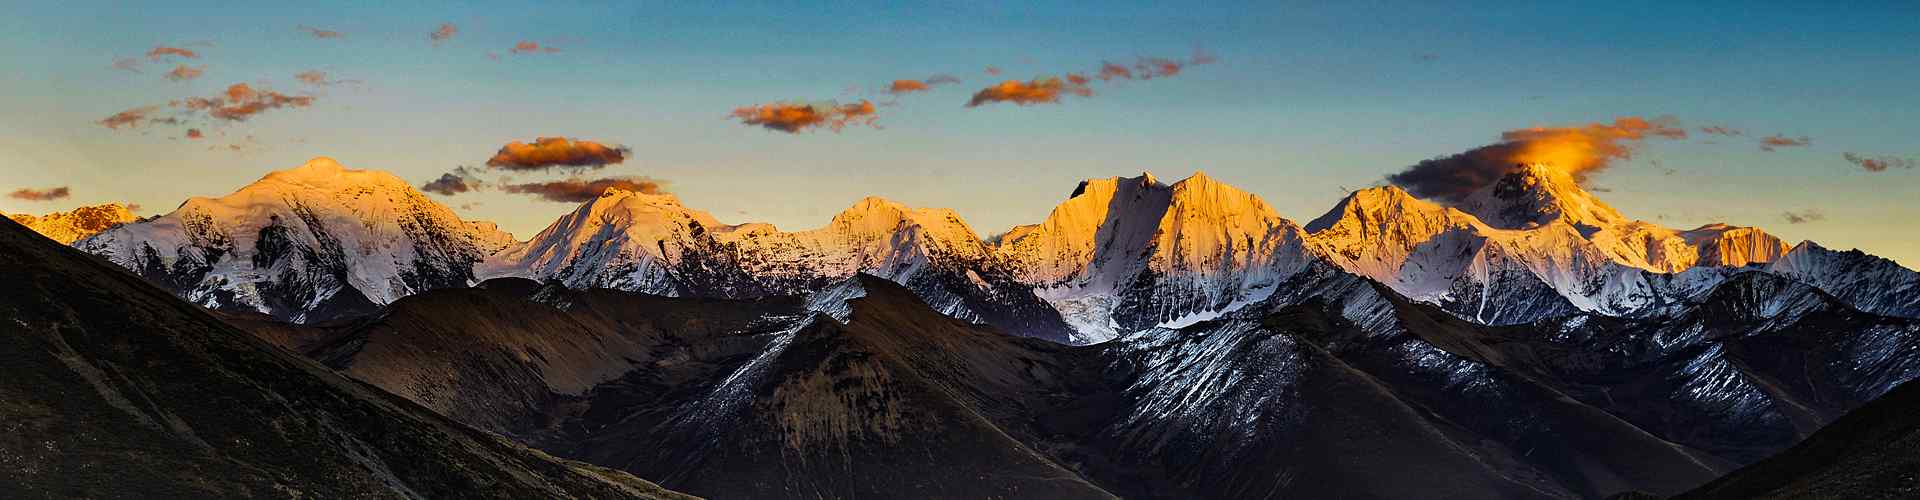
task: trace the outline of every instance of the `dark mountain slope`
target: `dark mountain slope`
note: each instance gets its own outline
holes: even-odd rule
[[[1799,444],[1775,456],[1746,467],[1679,497],[1685,499],[1804,498],[1920,498],[1920,383],[1910,382],[1896,388],[1882,397],[1840,418]]]
[[[1056,386],[1067,367],[1046,355],[1066,349],[1055,344],[982,331],[931,310],[905,288],[883,279],[860,275],[849,321],[843,323],[825,314],[795,319],[785,330],[748,334],[763,340],[757,355],[735,361],[731,370],[713,371],[695,365],[637,372],[593,391],[589,410],[565,426],[550,448],[558,453],[655,477],[680,489],[721,497],[954,497],[1106,498],[1111,496],[1033,446],[1035,408],[1046,404],[1036,388]],[[1054,401],[1074,400],[1073,395],[1059,393]],[[664,384],[664,380],[692,380],[682,384]]]
[[[222,323],[204,311],[92,256],[55,244],[10,221],[0,223],[0,273],[9,283],[0,289],[0,360],[8,375],[0,378],[0,492],[9,497],[321,497],[394,497],[602,498],[679,496],[624,473],[554,459],[446,419],[400,399],[342,377]]]

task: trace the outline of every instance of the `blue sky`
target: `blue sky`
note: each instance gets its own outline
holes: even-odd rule
[[[1652,141],[1594,180],[1604,198],[1631,216],[1683,228],[1716,221],[1764,227],[1787,238],[1868,251],[1920,267],[1920,235],[1904,222],[1920,218],[1920,170],[1869,173],[1842,160],[1841,153],[1920,158],[1920,93],[1920,4],[1912,3],[1480,3],[1229,4],[1193,5],[1033,3],[674,3],[234,5],[175,2],[160,6],[38,2],[8,7],[0,78],[0,188],[71,186],[72,198],[40,203],[0,197],[0,211],[36,213],[107,201],[129,201],[160,213],[190,196],[220,195],[263,174],[323,155],[423,183],[458,165],[480,165],[507,141],[557,135],[627,145],[632,159],[593,174],[654,176],[686,202],[729,222],[768,221],[789,229],[815,227],[866,194],[957,210],[983,235],[1039,220],[1083,178],[1154,172],[1169,181],[1199,170],[1260,195],[1287,216],[1304,223],[1331,207],[1345,189],[1367,186],[1414,162],[1486,145],[1508,129],[1610,121],[1621,116],[1673,116],[1690,127],[1720,125],[1747,130],[1748,137]],[[875,98],[846,90],[944,73],[964,80],[879,108],[880,127],[788,134],[743,125],[726,117],[735,107],[777,101]],[[1102,60],[1188,56],[1198,47],[1220,59],[1169,78],[1095,85],[1096,96],[1052,104],[963,106],[974,91],[1000,80],[1093,70]],[[310,108],[272,110],[243,121],[206,126],[207,140],[184,141],[177,126],[111,130],[97,122],[119,111],[191,96],[213,96],[234,82],[317,98]],[[524,239],[571,207],[490,191],[442,198],[466,217],[495,220]],[[137,57],[159,44],[201,51],[205,75],[182,83],[160,78],[173,63],[146,62],[139,74],[112,68],[116,58]],[[1753,138],[1776,133],[1813,138],[1811,146],[1762,152]],[[309,69],[362,83],[314,88],[291,77]],[[560,48],[556,54],[507,54],[522,39]],[[436,48],[426,34],[447,21],[461,33]],[[1819,211],[1825,219],[1790,225],[1783,212]],[[296,28],[303,25],[342,32],[343,39],[317,39]]]

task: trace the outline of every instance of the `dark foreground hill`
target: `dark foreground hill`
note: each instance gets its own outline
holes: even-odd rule
[[[622,472],[554,458],[447,419],[400,398],[343,377],[276,348],[99,259],[49,241],[12,222],[0,223],[0,368],[0,497],[15,498],[411,498],[672,498],[681,496]]]
[[[1677,498],[1689,499],[1798,498],[1920,498],[1920,383],[1908,382],[1879,399],[1844,416],[1787,451],[1744,468]]]

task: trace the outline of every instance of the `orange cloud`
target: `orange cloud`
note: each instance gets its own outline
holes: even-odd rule
[[[1387,178],[1418,197],[1455,200],[1497,180],[1517,164],[1543,164],[1565,170],[1583,184],[1592,175],[1609,167],[1617,160],[1629,159],[1640,142],[1648,138],[1680,139],[1686,137],[1686,131],[1674,119],[1666,117],[1650,120],[1638,117],[1623,117],[1611,122],[1568,127],[1540,127],[1512,130],[1502,133],[1500,142],[1455,155],[1423,161]]]
[[[934,86],[960,83],[959,79],[951,75],[940,74],[930,77],[924,80],[896,80],[891,83],[887,91],[888,93],[898,95],[930,90]]]
[[[137,127],[142,121],[146,121],[150,113],[158,108],[154,106],[147,106],[123,111],[110,116],[98,122],[109,129],[113,129]]]
[[[300,30],[305,31],[315,38],[322,39],[335,39],[345,36],[340,32],[321,29],[302,25],[297,28]]]
[[[146,53],[146,57],[152,60],[158,60],[168,56],[177,56],[192,59],[200,57],[197,53],[189,49],[163,46],[157,46]]]
[[[1194,55],[1185,61],[1160,57],[1139,57],[1133,65],[1127,66],[1107,61],[1103,61],[1095,76],[1103,81],[1109,81],[1115,79],[1149,79],[1175,76],[1189,66],[1216,63],[1217,58],[1203,51],[1196,50]]]
[[[1912,159],[1888,156],[1876,157],[1869,157],[1851,152],[1847,152],[1842,155],[1847,161],[1869,172],[1883,172],[1893,168],[1914,169],[1918,162]]]
[[[890,86],[888,92],[894,94],[902,94],[930,90],[930,85],[918,80],[894,80]]]
[[[838,133],[849,124],[864,125],[876,127],[876,106],[867,99],[860,102],[842,105],[834,102],[819,104],[774,103],[737,108],[730,115],[746,124],[789,133],[795,133],[819,127],[826,127]]]
[[[195,67],[190,67],[184,64],[178,64],[175,68],[164,75],[168,79],[174,81],[185,81],[194,79],[204,74],[205,66]]]
[[[185,132],[185,137],[189,139],[200,139],[204,137],[203,133],[199,129],[195,128],[190,128]]]
[[[1809,145],[1811,142],[1810,138],[1803,136],[1796,138],[1786,137],[1777,134],[1760,139],[1760,149],[1764,151],[1771,152],[1783,147],[1803,147]]]
[[[557,167],[571,167],[598,168],[623,162],[631,152],[623,146],[608,146],[596,142],[558,137],[539,137],[531,144],[514,141],[503,146],[486,164],[491,167],[512,170],[542,170]]]
[[[315,100],[312,96],[291,96],[263,89],[255,89],[244,83],[237,83],[228,87],[223,94],[209,98],[188,98],[182,103],[188,110],[205,111],[210,117],[232,121],[244,121],[252,116],[271,109],[307,107]]]
[[[451,23],[443,23],[434,31],[429,34],[430,41],[436,46],[445,41],[450,39],[458,33],[458,27]]]
[[[49,201],[61,199],[69,197],[70,193],[70,188],[63,186],[44,189],[40,189],[22,188],[9,193],[7,197],[29,201]]]
[[[551,53],[560,52],[559,48],[548,46],[543,47],[539,43],[531,41],[519,41],[514,47],[510,49],[510,52],[520,54],[527,53],[542,52]]]
[[[576,178],[559,181],[502,185],[499,189],[509,193],[534,195],[546,200],[556,202],[579,203],[595,199],[603,194],[610,188],[649,194],[663,193],[663,181],[642,177],[616,177],[590,180]]]
[[[1078,75],[1070,75],[1066,81],[1058,77],[1047,77],[1024,82],[1017,80],[1008,80],[981,90],[974,94],[966,107],[975,107],[985,103],[998,102],[1010,102],[1020,105],[1057,102],[1063,93],[1085,97],[1093,95],[1091,88],[1086,85],[1084,77],[1074,78]]]

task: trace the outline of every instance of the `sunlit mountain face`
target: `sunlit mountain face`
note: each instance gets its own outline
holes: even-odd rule
[[[1339,7],[1113,4],[815,6],[657,5],[110,6],[81,4],[21,5],[0,21],[9,42],[0,191],[0,498],[1898,498],[1912,496],[1920,365],[1920,237],[1914,233],[1918,123],[1890,110],[1913,108],[1914,5],[1728,13],[1707,5],[1618,9],[1537,5]]]

